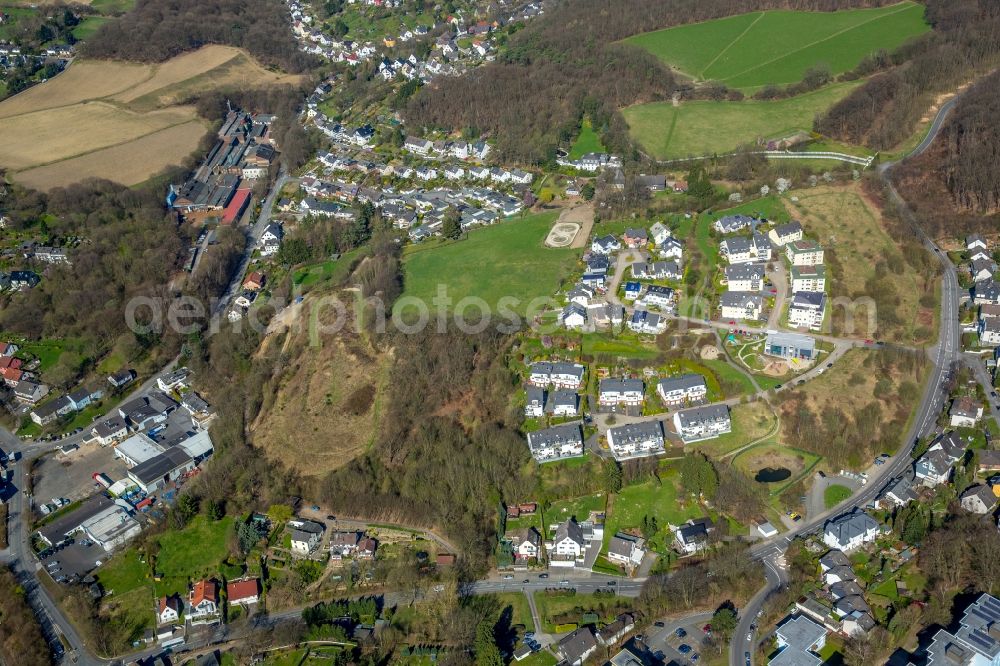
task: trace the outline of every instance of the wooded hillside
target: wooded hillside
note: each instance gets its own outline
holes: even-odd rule
[[[136,345],[152,347],[155,337],[141,339],[126,330],[125,310],[129,300],[139,296],[153,298],[167,296],[169,278],[181,266],[187,254],[181,232],[174,219],[163,210],[162,190],[151,188],[133,190],[108,181],[91,181],[65,188],[58,188],[47,194],[15,188],[1,200],[10,229],[24,229],[42,243],[61,244],[72,237],[80,240],[67,251],[71,264],[47,267],[38,286],[25,292],[5,295],[0,312],[0,328],[29,338],[72,339],[81,341],[85,363],[99,358],[118,343],[125,343],[129,350],[138,351]],[[67,368],[67,382],[87,368]]]
[[[540,163],[553,155],[556,145],[574,135],[584,110],[590,114],[596,127],[607,127],[603,137],[610,150],[624,153],[629,145],[626,126],[617,109],[636,103],[668,99],[679,86],[673,74],[654,57],[641,49],[614,42],[638,33],[762,9],[789,9],[830,10],[892,4],[881,0],[667,0],[577,0],[556,5],[509,38],[509,51],[497,62],[458,79],[439,80],[423,88],[409,103],[404,115],[410,125],[469,130],[473,134],[490,132],[496,140],[500,158]],[[718,93],[712,85],[695,92],[685,85],[688,95]]]
[[[957,86],[996,64],[1000,56],[1000,4],[992,0],[927,0],[926,17],[934,30],[904,46],[880,62],[870,62],[871,67],[888,70],[877,75],[833,107],[815,123],[815,129],[821,133],[849,143],[862,144],[878,150],[890,149],[914,133],[920,119],[932,104],[934,95],[954,91]]]
[[[893,169],[893,180],[924,228],[932,235],[961,237],[974,232],[993,234],[996,229],[996,214],[1000,208],[1000,133],[995,120],[1000,112],[1000,73],[993,73],[983,79],[963,94],[933,144],[920,156],[908,159]]]
[[[26,601],[23,588],[18,585],[14,575],[8,568],[4,567],[0,572],[0,661],[9,664],[17,664],[21,666],[47,666],[52,663],[47,645],[36,619]]]
[[[289,12],[281,0],[174,0],[167,2],[156,0],[139,0],[134,9],[118,20],[106,23],[86,42],[83,52],[87,57],[156,62],[161,62],[186,51],[193,50],[207,44],[221,44],[244,48],[266,65],[277,66],[291,73],[304,72],[312,59],[298,49],[291,31]]]

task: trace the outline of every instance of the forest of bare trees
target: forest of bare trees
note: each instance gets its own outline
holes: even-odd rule
[[[942,128],[936,141],[921,155],[908,159],[893,169],[893,180],[924,228],[934,236],[962,236],[972,233],[994,233],[996,228],[995,214],[1000,207],[1000,137],[995,120],[1000,111],[1000,74],[994,73],[984,78],[963,94]]]
[[[52,663],[46,641],[39,625],[25,598],[24,590],[18,583],[10,569],[3,567],[0,571],[0,661],[6,664],[17,664],[21,666],[47,666]]]
[[[696,90],[678,83],[672,73],[653,56],[637,48],[616,43],[620,39],[646,31],[761,9],[794,9],[829,10],[892,4],[881,0],[757,0],[738,2],[731,0],[581,0],[557,4],[509,38],[508,50],[498,62],[478,69],[459,79],[437,80],[414,96],[404,112],[408,123],[417,126],[467,130],[474,134],[489,133],[496,141],[500,158],[539,163],[551,158],[557,145],[574,134],[583,111],[599,115],[605,142],[611,150],[624,154],[630,146],[625,123],[617,109],[631,104],[668,99],[681,86],[687,95],[727,95],[725,89],[710,86]]]
[[[933,27],[933,31],[906,44],[889,56],[885,65],[892,68],[873,77],[815,121],[815,128],[818,132],[850,143],[866,145],[874,149],[883,150],[893,147],[914,133],[917,123],[931,105],[936,94],[954,91],[959,85],[995,65],[1000,57],[1000,4],[992,0],[929,0],[926,4],[926,18]]]
[[[138,0],[134,9],[116,21],[107,22],[85,43],[84,54],[89,57],[152,62],[159,62],[207,44],[221,44],[244,48],[265,64],[279,67],[293,73],[305,71],[313,62],[312,58],[299,50],[292,34],[287,6],[276,0],[174,0],[167,2],[156,0]]]

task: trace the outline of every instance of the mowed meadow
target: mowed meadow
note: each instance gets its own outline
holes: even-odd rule
[[[628,38],[625,42],[647,50],[667,64],[696,80],[721,82],[730,87],[751,91],[769,84],[784,85],[800,81],[808,68],[823,64],[835,75],[853,69],[865,56],[881,49],[892,50],[911,38],[930,30],[924,18],[924,7],[911,1],[885,7],[827,12],[812,12],[781,10],[756,12],[641,34]]]
[[[169,166],[179,164],[195,151],[209,127],[192,106],[180,103],[196,93],[219,89],[297,82],[298,78],[266,70],[240,49],[212,45],[159,64],[137,64],[96,60],[75,62],[64,73],[0,103],[0,167],[7,169],[8,176],[24,185],[45,190],[70,184],[89,177],[105,178],[128,185],[143,182]]]
[[[555,211],[520,217],[515,217],[487,227],[471,230],[463,239],[455,241],[430,241],[408,247],[404,253],[404,295],[419,299],[431,307],[441,285],[454,304],[466,297],[482,298],[494,310],[502,298],[509,296],[518,299],[518,304],[510,307],[515,312],[524,314],[531,299],[553,296],[573,269],[581,254],[579,249],[545,247],[543,242],[557,217]],[[477,311],[472,307],[467,315],[474,319]]]
[[[750,95],[768,85],[784,86],[800,82],[811,67],[824,67],[834,76],[854,69],[866,56],[882,49],[891,50],[928,30],[923,6],[911,1],[879,8],[821,12],[779,10],[755,12],[637,35],[623,41],[648,51],[695,82],[716,81]],[[861,81],[834,83],[798,96],[764,101],[748,99],[741,101],[685,101],[676,106],[668,102],[641,103],[622,110],[632,136],[652,158],[665,159],[722,153],[767,140],[785,138],[797,132],[811,130],[815,117],[849,94]]]
[[[659,159],[679,158],[729,152],[760,139],[784,138],[799,131],[809,131],[816,116],[850,93],[860,82],[836,84],[794,97],[768,101],[746,100],[740,102],[690,101],[675,106],[670,102],[657,102],[632,106],[622,110],[631,135],[652,158]]]

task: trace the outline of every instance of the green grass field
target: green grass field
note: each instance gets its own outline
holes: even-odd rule
[[[509,305],[512,311],[524,314],[530,301],[536,298],[554,296],[564,278],[568,276],[578,260],[580,253],[578,249],[544,247],[543,242],[556,217],[557,213],[544,213],[513,219],[481,229],[471,231],[466,238],[451,243],[418,245],[404,255],[404,297],[416,297],[436,311],[432,301],[442,286],[454,305],[466,297],[480,297],[494,310],[502,297],[515,297],[518,303]],[[469,319],[475,320],[477,308],[471,307],[466,314]],[[404,308],[402,313],[413,312],[413,308]]]
[[[849,498],[852,494],[852,490],[846,486],[838,484],[834,484],[827,487],[824,492],[824,502],[827,509],[833,508],[841,502]]]
[[[118,15],[130,11],[135,5],[135,0],[92,0],[90,7],[102,15]]]
[[[636,35],[624,40],[647,51],[696,80],[718,80],[733,88],[754,89],[769,84],[783,85],[798,82],[809,67],[824,64],[835,75],[852,69],[867,55],[880,49],[892,50],[930,28],[923,18],[924,7],[910,1],[887,7],[830,12],[768,11],[751,13]]]
[[[644,516],[655,517],[661,529],[665,529],[668,523],[676,525],[686,522],[689,518],[696,518],[706,515],[702,507],[688,498],[683,506],[678,502],[677,473],[661,474],[662,484],[652,481],[625,487],[616,495],[605,525],[605,547],[616,532],[641,527]]]
[[[527,631],[536,631],[527,598],[523,593],[517,592],[507,593],[489,595],[498,601],[503,612],[509,608],[511,613],[510,621],[511,625],[523,625]]]
[[[230,516],[218,521],[211,521],[200,515],[194,518],[183,530],[166,532],[159,540],[160,549],[156,563],[157,572],[164,577],[156,583],[157,594],[186,593],[189,579],[214,574],[227,554],[227,538],[233,524],[233,520]]]
[[[602,494],[594,494],[571,499],[554,501],[544,515],[545,524],[543,526],[547,532],[550,525],[561,523],[572,517],[581,522],[587,520],[591,511],[606,511],[606,496]]]
[[[108,17],[92,16],[86,18],[78,25],[74,28],[73,33],[74,37],[79,40],[85,40],[92,36],[101,26],[114,19]]]
[[[814,117],[844,97],[862,82],[850,82],[831,85],[809,93],[790,98],[770,101],[745,101],[739,102],[691,101],[674,108],[671,102],[656,102],[629,107],[622,110],[632,136],[653,158],[662,159],[687,157],[729,152],[743,145],[753,144],[759,139],[780,138],[811,129]]]
[[[580,133],[577,138],[572,147],[569,154],[570,159],[579,159],[585,154],[592,152],[607,152],[601,141],[599,136],[593,128],[590,119],[585,119],[582,124]]]

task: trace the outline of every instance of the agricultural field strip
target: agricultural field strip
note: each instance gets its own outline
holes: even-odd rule
[[[27,165],[11,167],[16,171],[33,169],[51,165],[92,154],[98,151],[123,146],[172,128],[188,125],[193,122],[198,123],[197,117],[179,117],[173,122],[167,124],[150,126],[144,133],[126,135],[122,140],[109,143],[101,142],[98,146],[82,147],[78,152],[66,153],[47,161],[33,162]],[[174,108],[162,110],[167,113],[152,112],[148,114],[140,114],[124,109],[122,111],[137,118],[143,118],[147,119],[183,111],[183,107],[172,107]],[[11,118],[17,119],[36,114],[22,114]],[[35,113],[48,113],[55,109],[46,109]],[[5,132],[0,129],[0,138]],[[10,121],[11,117],[4,120]]]
[[[909,9],[910,5],[905,4],[893,11],[873,17],[859,23],[843,29],[828,36],[797,48],[764,62],[755,65],[747,69],[725,77],[722,81],[733,79],[789,57],[795,54],[823,43],[829,40],[866,25],[892,16]],[[794,81],[776,81],[775,84],[785,84],[794,83]],[[764,17],[765,11],[754,23]],[[733,45],[729,44],[723,52]]]
[[[711,66],[723,56],[731,47],[737,43],[765,16],[766,12],[761,12],[754,21],[749,24],[740,35],[739,35],[716,55],[709,63],[705,65],[700,74],[701,78],[704,78],[705,74]]]

